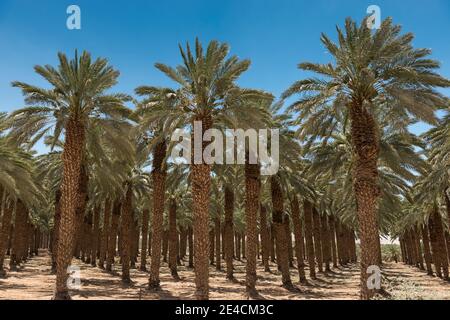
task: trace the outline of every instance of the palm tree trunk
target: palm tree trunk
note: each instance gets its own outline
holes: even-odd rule
[[[103,226],[101,233],[100,255],[99,262],[98,266],[102,269],[106,268],[105,267],[104,265],[107,256],[108,240],[110,227],[111,213],[111,201],[110,199],[106,199],[104,205]]]
[[[233,273],[233,259],[234,253],[233,238],[234,234],[233,227],[234,202],[234,192],[229,186],[225,186],[225,198],[224,203],[225,209],[224,207],[225,215],[225,225],[224,230],[225,228],[225,253],[226,269],[227,279],[231,280],[234,278]]]
[[[114,263],[117,246],[117,240],[119,220],[121,214],[122,208],[121,210],[122,205],[119,200],[115,200],[113,207],[112,214],[111,229],[110,227],[108,238],[107,259],[106,270],[111,273]]]
[[[79,202],[79,185],[81,174],[81,168],[85,145],[85,129],[83,125],[74,119],[69,119],[66,125],[64,150],[62,155],[63,167],[63,175],[61,189],[61,215],[57,253],[57,263],[55,300],[65,300],[70,299],[67,283],[68,277],[68,273],[67,269],[71,262],[74,251],[74,246],[76,231],[76,217],[77,205]]]
[[[437,271],[438,276],[442,276],[446,280],[449,278],[448,261],[446,246],[441,215],[439,213],[437,208],[434,208],[430,217],[429,225],[430,229],[430,237],[432,240],[433,254],[436,258],[435,266]],[[439,271],[442,267],[442,273]]]
[[[261,203],[260,212],[260,222],[262,249],[262,260],[265,270],[265,272],[270,272],[269,262],[270,248],[270,234],[269,229],[267,225],[267,211],[266,207],[262,204]]]
[[[142,225],[142,234],[141,253],[141,257],[140,255],[141,260],[140,265],[140,269],[141,271],[145,271],[147,270],[146,266],[147,262],[147,249],[148,241],[149,233],[148,235],[149,220],[149,216],[150,212],[147,208],[143,210]]]
[[[178,253],[177,242],[177,223],[176,219],[177,211],[177,205],[176,200],[172,198],[169,205],[169,267],[172,276],[175,280],[179,280],[177,269],[177,257]]]
[[[101,208],[98,204],[94,209],[93,226],[93,230],[91,260],[91,264],[94,268],[97,264],[98,242],[99,239],[100,221]]]
[[[425,262],[428,275],[433,275],[432,264],[431,252],[430,247],[430,243],[428,233],[428,229],[424,226],[422,226],[421,229],[422,241],[423,239],[424,256]]]
[[[353,174],[353,186],[356,202],[361,251],[361,289],[361,299],[366,300],[372,298],[376,291],[367,285],[368,276],[367,269],[371,266],[376,266],[380,267],[378,250],[380,241],[377,219],[377,204],[380,193],[378,182],[378,168],[377,164],[379,155],[379,135],[378,128],[373,117],[365,107],[362,101],[354,101],[350,107],[352,145],[354,150],[355,164]]]
[[[133,238],[132,233],[133,214],[132,211],[133,207],[132,200],[133,189],[131,182],[129,182],[127,188],[126,194],[122,208],[122,219],[121,223],[122,245],[121,255],[122,271],[122,282],[127,284],[131,282],[130,275],[130,263],[132,246],[131,242]]]
[[[7,200],[6,195],[2,193],[2,199],[4,199],[3,216],[2,215],[0,234],[0,277],[6,276],[6,272],[4,269],[4,264],[5,256],[8,246],[10,235],[12,217],[14,209],[14,204],[11,200]]]
[[[195,161],[191,166],[191,182],[193,202],[193,216],[194,248],[195,280],[196,287],[195,298],[198,300],[209,300],[209,261],[207,253],[209,252],[209,222],[210,216],[209,214],[211,174],[211,167],[203,161],[203,152],[209,143],[203,141],[201,151],[202,158],[201,161]],[[206,131],[212,128],[213,122],[211,115],[206,115],[194,120],[201,121],[202,125],[201,138]]]
[[[333,268],[337,268],[338,266],[338,256],[336,244],[336,237],[335,224],[335,220],[333,215],[330,215],[329,218],[329,223],[331,242],[332,250],[332,254]]]
[[[304,243],[302,222],[300,216],[299,200],[295,194],[291,202],[291,207],[292,219],[294,230],[295,244],[295,248],[297,260],[297,265],[299,273],[299,283],[306,283],[306,277],[304,267],[304,263],[303,256],[304,258],[303,245]]]
[[[315,252],[318,269],[319,272],[323,272],[323,255],[322,248],[321,229],[320,216],[315,207],[313,207],[313,212],[312,216],[313,220],[313,230],[314,240]]]
[[[210,245],[209,250],[209,257],[210,265],[213,266],[215,262],[215,228],[213,227],[211,227],[209,233],[209,241]]]
[[[188,231],[188,237],[189,255],[189,259],[188,266],[189,268],[193,268],[194,266],[194,262],[193,258],[194,254],[193,233],[193,230],[191,226],[189,226]]]
[[[245,166],[245,212],[246,234],[247,238],[245,251],[246,261],[246,290],[249,295],[256,295],[256,279],[257,275],[256,271],[257,255],[257,221],[258,211],[260,204],[260,168],[259,164],[249,164],[247,153],[247,162]],[[245,240],[245,234],[243,238]]]
[[[308,200],[304,200],[304,209],[305,231],[305,239],[309,269],[310,279],[316,279],[315,264],[315,253],[313,239],[313,235],[312,214],[313,216],[312,209],[312,204]]]
[[[57,246],[58,241],[59,235],[58,236],[60,226],[61,210],[61,191],[58,189],[55,193],[55,199],[54,206],[55,204],[54,225],[52,230],[51,243],[51,249],[52,269],[52,273],[56,273],[57,250],[58,244]]]
[[[215,218],[215,237],[216,235],[215,242],[215,248],[216,266],[216,270],[220,271],[221,269],[221,223],[219,214],[218,212]]]
[[[285,228],[283,224],[284,215],[284,211],[283,196],[281,187],[277,177],[273,176],[271,178],[271,190],[273,210],[273,222],[276,235],[276,249],[277,261],[281,269],[282,277],[282,282],[283,286],[289,288],[293,286],[290,276],[289,264],[288,249],[288,243],[287,236],[285,233]]]
[[[156,145],[153,156],[153,169],[152,173],[153,187],[153,205],[152,224],[151,247],[151,262],[149,282],[149,289],[158,289],[160,286],[160,280],[159,273],[160,275],[161,252],[163,229],[163,218],[164,212],[165,192],[166,172],[165,167],[163,162],[166,155],[166,144],[164,140]]]

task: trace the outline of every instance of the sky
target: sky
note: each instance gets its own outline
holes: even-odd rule
[[[115,92],[133,93],[135,88],[142,85],[171,86],[172,82],[153,67],[156,61],[175,66],[181,62],[178,45],[194,41],[197,36],[204,44],[213,39],[229,43],[232,53],[242,58],[249,58],[252,62],[251,68],[239,81],[240,86],[261,89],[272,92],[277,97],[295,81],[306,77],[297,68],[298,62],[328,62],[331,58],[320,42],[320,33],[324,32],[335,39],[335,25],[342,25],[349,16],[359,21],[364,18],[369,5],[380,6],[382,18],[391,17],[407,31],[415,34],[414,46],[433,49],[433,57],[442,63],[441,75],[450,78],[450,1],[446,0],[386,0],[316,0],[312,1],[296,0],[174,0],[170,1],[132,0],[70,0],[0,0],[0,111],[10,111],[24,106],[21,92],[10,85],[11,81],[22,81],[41,86],[47,85],[33,70],[34,65],[57,64],[57,53],[61,51],[73,57],[75,49],[90,51],[93,56],[108,58],[111,64],[121,72],[118,85],[114,88]],[[68,5],[79,5],[81,12],[81,30],[68,30],[66,23],[69,16],[66,12]],[[413,131],[419,133],[428,128],[424,124],[414,125]],[[450,90],[443,91],[450,96]]]

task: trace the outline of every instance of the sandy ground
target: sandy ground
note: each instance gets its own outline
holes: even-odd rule
[[[146,284],[148,280],[148,274],[137,270],[131,270],[131,276],[134,284],[125,287],[121,282],[117,264],[115,273],[111,274],[85,264],[75,259],[72,263],[81,268],[81,289],[71,291],[72,299],[83,300],[107,299],[111,300],[120,299],[192,299],[195,288],[193,280],[193,271],[183,266],[179,268],[180,281],[174,281],[170,275],[167,265],[163,262],[161,272],[161,290],[157,292],[150,292],[146,290]],[[358,299],[359,272],[356,266],[346,268],[338,268],[327,274],[318,274],[318,280],[310,281],[308,286],[296,284],[298,291],[288,291],[280,286],[280,275],[276,272],[270,274],[265,272],[261,267],[258,271],[258,277],[257,288],[261,299],[306,300],[330,299],[337,300]],[[43,300],[51,299],[55,280],[55,276],[50,273],[50,258],[45,251],[41,251],[39,256],[31,259],[17,272],[9,272],[7,279],[0,279],[0,299],[24,299]],[[450,299],[450,283],[426,275],[426,273],[400,264],[387,264],[384,269],[385,273],[384,283],[394,299]],[[235,262],[236,268],[235,272],[236,282],[226,281],[224,271],[216,271],[214,266],[210,270],[210,298],[228,300],[245,299],[245,263]],[[292,269],[292,279],[298,281],[296,269]],[[276,269],[272,264],[272,271]]]

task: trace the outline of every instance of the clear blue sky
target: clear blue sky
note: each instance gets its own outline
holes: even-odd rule
[[[365,16],[367,7],[372,4],[379,5],[383,18],[391,16],[408,31],[416,34],[415,46],[433,48],[433,57],[442,63],[442,74],[450,79],[450,0],[410,1],[382,0],[316,0],[312,1],[294,0],[222,0],[174,0],[170,1],[116,0],[44,0],[40,1],[24,0],[0,0],[0,111],[10,111],[24,105],[20,92],[9,85],[11,81],[18,80],[40,85],[45,85],[32,69],[35,64],[56,64],[56,55],[59,50],[72,55],[75,49],[90,51],[95,56],[107,57],[113,65],[121,71],[120,82],[115,91],[130,93],[139,85],[172,85],[169,81],[152,66],[156,61],[174,65],[180,62],[177,44],[194,40],[197,35],[203,43],[215,39],[229,43],[233,54],[253,60],[251,68],[239,81],[242,86],[264,89],[278,95],[294,81],[305,76],[295,66],[302,61],[326,62],[330,59],[319,41],[320,33],[324,32],[334,37],[336,24],[342,25],[346,17],[351,16],[359,21]],[[80,5],[82,12],[82,31],[69,31],[66,27],[66,8],[72,4]],[[424,130],[424,125],[419,125],[413,130],[419,132]]]

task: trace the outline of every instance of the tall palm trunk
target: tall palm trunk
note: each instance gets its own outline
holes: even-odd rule
[[[220,271],[221,269],[221,222],[219,213],[218,213],[214,220],[215,226],[215,250],[216,266],[216,270]]]
[[[366,300],[372,298],[375,293],[375,289],[369,289],[367,281],[369,276],[367,271],[370,266],[376,266],[380,267],[378,251],[380,240],[377,219],[377,204],[380,193],[378,182],[378,172],[377,165],[379,154],[379,135],[378,128],[373,117],[365,107],[363,101],[354,100],[350,108],[352,146],[354,151],[355,163],[353,174],[353,187],[355,195],[359,228],[361,252],[361,260],[360,293],[361,299]]]
[[[291,208],[292,218],[294,230],[295,244],[295,248],[297,260],[297,265],[299,273],[299,279],[300,283],[306,283],[306,279],[304,267],[304,259],[303,261],[304,254],[303,249],[304,243],[302,223],[300,216],[300,211],[298,198],[294,195],[293,199],[291,201]]]
[[[312,210],[312,204],[308,200],[304,200],[304,211],[305,233],[305,239],[309,269],[309,274],[311,279],[316,279],[315,264],[315,253],[313,239]]]
[[[14,231],[11,254],[10,255],[10,270],[16,270],[18,266],[23,260],[23,253],[26,243],[24,243],[24,237],[26,234],[26,222],[28,217],[28,213],[26,208],[21,200],[18,200],[16,204],[15,216]]]
[[[147,270],[146,266],[147,256],[147,248],[149,233],[148,235],[149,220],[149,216],[150,212],[147,208],[143,210],[142,225],[142,233],[141,254],[140,271],[145,271]]]
[[[322,243],[322,247],[323,257],[325,265],[325,271],[329,272],[330,271],[331,257],[332,253],[331,252],[331,237],[330,232],[327,215],[323,214],[321,217]]]
[[[97,258],[99,241],[99,231],[101,208],[98,204],[94,209],[93,226],[92,246],[91,259],[91,264],[94,268],[97,264]]]
[[[132,241],[133,237],[132,232],[133,225],[132,200],[133,189],[131,181],[129,182],[127,188],[126,194],[122,208],[122,219],[121,223],[122,247],[121,253],[122,273],[122,281],[125,283],[131,283],[130,274],[130,264],[132,245]]]
[[[58,189],[55,193],[55,199],[54,206],[55,204],[54,225],[52,230],[51,249],[52,269],[52,273],[56,273],[57,250],[57,245],[59,237],[59,230],[61,214],[61,191]]]
[[[313,208],[313,212],[312,216],[313,220],[313,227],[314,245],[316,260],[319,272],[323,272],[323,258],[322,245],[320,216],[318,212],[314,206]]]
[[[109,230],[108,241],[107,254],[107,258],[106,271],[111,272],[113,267],[116,253],[119,220],[121,213],[121,209],[122,205],[119,200],[115,200],[113,207],[112,214],[111,223],[111,227]]]
[[[109,198],[105,200],[104,206],[103,225],[101,233],[100,246],[100,254],[98,266],[102,269],[106,267],[104,266],[107,255],[108,241],[110,227],[111,213],[111,201]]]
[[[245,251],[246,261],[246,289],[248,294],[252,295],[256,294],[256,279],[257,275],[256,271],[257,255],[257,221],[258,211],[260,204],[260,168],[259,164],[249,164],[248,155],[247,156],[247,162],[245,166],[245,212],[246,234],[247,238]]]
[[[272,176],[270,182],[271,180],[271,190],[273,210],[273,223],[275,231],[276,237],[276,250],[277,262],[280,267],[282,275],[282,280],[283,286],[289,288],[293,286],[290,276],[289,264],[288,247],[288,241],[283,222],[284,214],[283,196],[281,186],[276,176]]]
[[[333,268],[337,268],[338,266],[338,256],[336,242],[336,241],[335,220],[333,215],[330,215],[329,218],[329,223],[331,242],[331,248],[332,254]]]
[[[177,223],[176,219],[177,211],[177,205],[176,200],[172,198],[169,205],[169,268],[171,272],[172,277],[177,280],[179,279],[177,268],[177,255],[178,257],[177,239],[178,235],[177,230]]]
[[[233,226],[234,204],[234,192],[228,184],[225,188],[225,198],[224,202],[225,210],[225,228],[224,226],[225,232],[224,231],[225,237],[225,253],[226,267],[227,279],[231,280],[234,278],[233,271],[233,259],[234,253],[233,239],[234,235]]]
[[[62,155],[63,167],[63,175],[61,189],[62,194],[61,199],[61,217],[57,253],[57,263],[55,300],[65,300],[70,299],[67,283],[68,277],[68,273],[67,269],[71,262],[74,249],[76,226],[76,212],[79,199],[79,185],[85,141],[85,129],[81,122],[74,119],[69,119],[66,126],[64,151]]]
[[[270,272],[269,262],[270,248],[270,234],[269,229],[267,225],[267,211],[266,207],[262,204],[261,203],[260,212],[260,222],[262,249],[262,261],[266,272]]]
[[[448,261],[445,239],[441,215],[438,211],[437,207],[435,207],[432,212],[429,222],[430,234],[433,250],[433,255],[436,259],[435,267],[436,267],[437,274],[447,280],[449,278]],[[442,269],[442,274],[441,271],[441,267]]]
[[[194,253],[193,234],[193,230],[191,226],[189,226],[188,229],[188,237],[189,255],[188,267],[193,269],[194,265],[193,259]]]
[[[203,153],[209,142],[201,142],[201,153],[202,157],[201,161],[195,161],[191,166],[191,182],[193,202],[193,217],[194,249],[195,279],[196,289],[195,296],[197,300],[209,300],[209,259],[208,255],[210,243],[209,242],[209,214],[211,174],[211,167],[203,161]],[[212,128],[213,122],[211,115],[200,116],[197,120],[202,122],[201,138],[205,132]]]
[[[153,187],[153,203],[152,224],[151,247],[151,262],[149,282],[149,289],[156,289],[160,287],[160,280],[159,275],[160,271],[161,253],[163,230],[163,218],[164,212],[165,192],[166,172],[165,167],[163,162],[166,155],[166,144],[164,140],[156,145],[153,156],[153,169],[152,173]]]
[[[422,226],[420,230],[421,232],[423,243],[424,253],[424,257],[426,266],[427,274],[429,275],[433,275],[432,264],[431,252],[430,247],[430,243],[428,233],[428,229],[424,226]]]
[[[0,277],[6,276],[6,272],[4,269],[4,264],[5,256],[8,246],[10,235],[12,217],[14,210],[14,203],[10,200],[6,200],[6,196],[2,195],[2,199],[4,199],[3,216],[2,215],[0,234]]]

